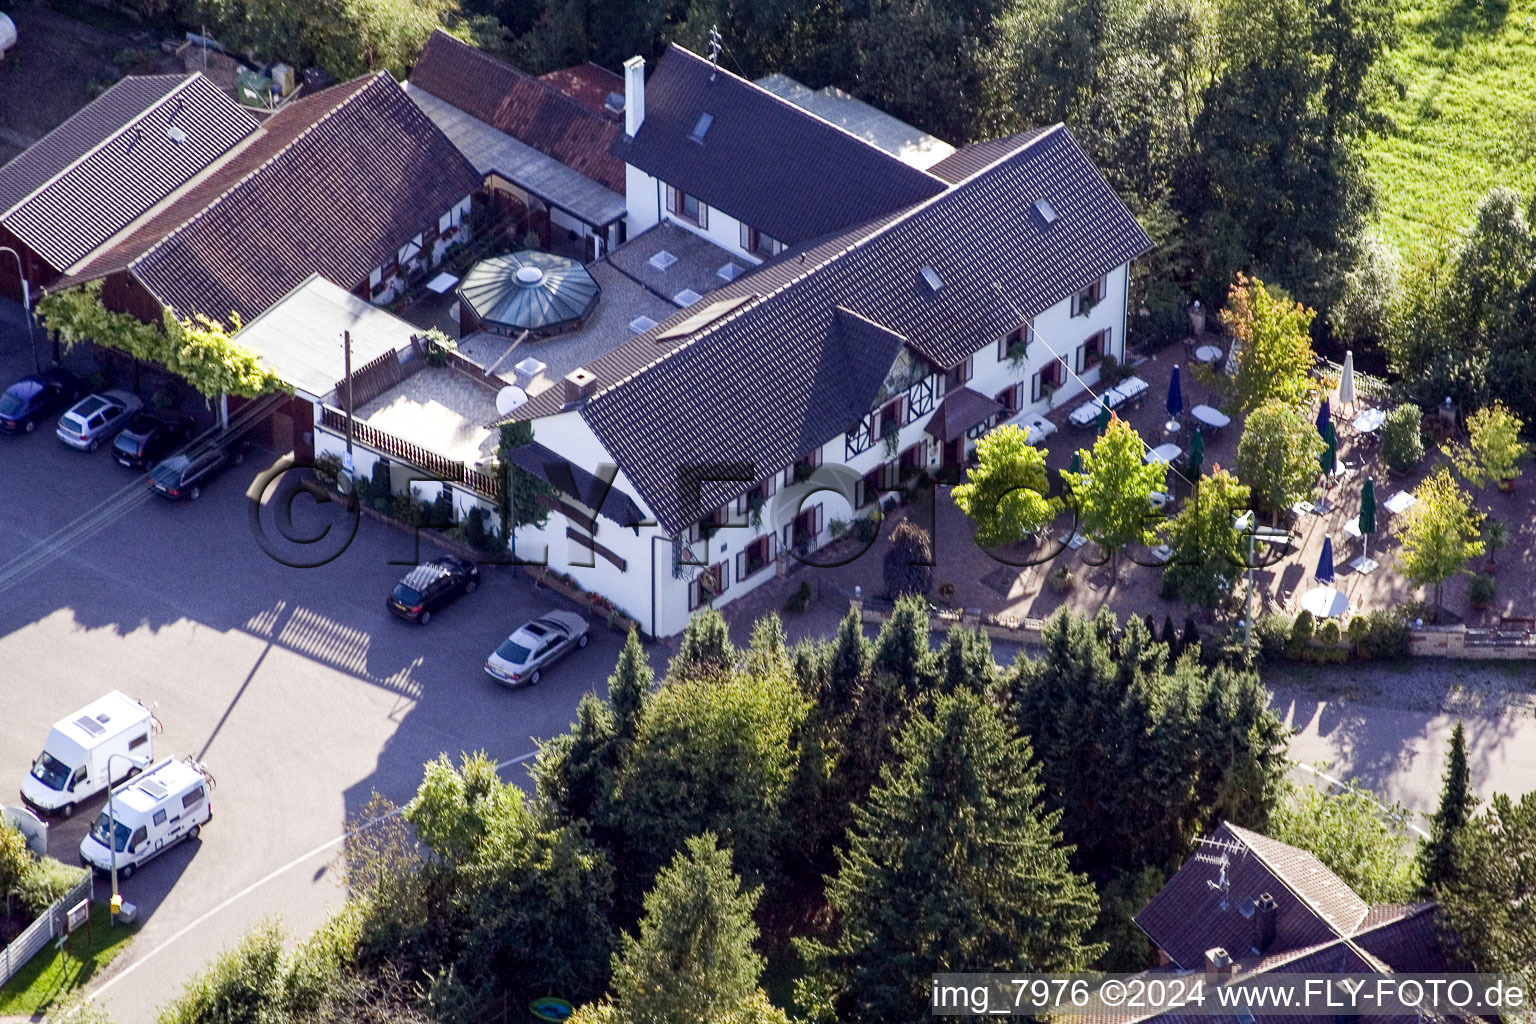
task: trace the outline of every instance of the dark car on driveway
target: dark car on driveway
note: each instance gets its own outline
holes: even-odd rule
[[[472,593],[478,586],[480,574],[478,565],[452,556],[445,556],[434,561],[417,566],[404,577],[387,598],[387,607],[396,615],[425,625],[430,621],[433,611],[444,606],[462,594]]]
[[[60,369],[49,369],[40,374],[25,377],[11,385],[0,397],[0,428],[11,433],[31,433],[38,421],[79,396],[81,389],[78,381],[70,372]]]
[[[149,479],[151,489],[167,498],[176,499],[186,498],[194,500],[200,497],[203,488],[219,473],[231,464],[238,465],[244,462],[245,448],[243,442],[218,439],[190,451],[174,455],[158,463],[151,471]]]
[[[179,412],[154,410],[138,413],[114,440],[113,455],[117,462],[132,469],[144,470],[190,440],[194,427],[193,418]]]

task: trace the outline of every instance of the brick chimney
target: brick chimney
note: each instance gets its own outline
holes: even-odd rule
[[[584,368],[578,367],[564,377],[564,403],[567,408],[582,404],[594,393],[597,387],[597,379],[592,372]]]
[[[645,59],[640,56],[634,56],[624,62],[625,102],[624,106],[625,122],[625,133],[632,138],[636,135],[645,118]]]
[[[1277,902],[1270,893],[1264,893],[1256,900],[1253,920],[1254,924],[1254,949],[1261,955],[1266,954],[1275,940],[1278,908]]]
[[[1221,947],[1214,947],[1205,951],[1205,971],[1206,975],[1219,976],[1235,974],[1236,968],[1227,950]]]

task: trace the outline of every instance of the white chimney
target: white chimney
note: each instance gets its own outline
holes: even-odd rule
[[[635,136],[643,123],[645,115],[645,103],[644,82],[645,62],[642,56],[634,56],[624,62],[625,92],[625,133],[631,137]]]

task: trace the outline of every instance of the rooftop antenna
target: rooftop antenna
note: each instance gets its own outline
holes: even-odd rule
[[[1208,888],[1221,893],[1220,909],[1225,910],[1230,908],[1230,881],[1228,875],[1231,854],[1246,853],[1246,848],[1239,843],[1219,840],[1200,839],[1193,859],[1200,862],[1219,866],[1218,881],[1207,880]]]
[[[718,66],[718,57],[723,45],[721,36],[716,25],[712,26],[709,33],[712,70],[710,80],[715,81]]]

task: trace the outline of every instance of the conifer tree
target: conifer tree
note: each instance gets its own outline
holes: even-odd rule
[[[609,678],[608,689],[615,725],[615,737],[622,742],[631,741],[635,736],[654,682],[654,674],[639,639],[638,631],[632,629],[629,633],[613,673]]]
[[[730,640],[728,625],[719,611],[710,606],[694,614],[685,628],[678,653],[672,660],[668,668],[668,681],[674,681],[727,671],[736,664],[736,651]]]
[[[932,715],[915,714],[896,742],[897,756],[863,806],[855,807],[848,851],[839,854],[840,871],[828,882],[828,900],[839,925],[830,943],[804,942],[812,968],[798,995],[816,1019],[835,1019],[845,1024],[897,1024],[928,1020],[928,978],[933,972],[1006,970],[1064,971],[1084,968],[1100,951],[1083,940],[1097,913],[1097,897],[1083,878],[1072,873],[1056,825],[1060,814],[1045,812],[1028,741],[1014,733],[993,708],[976,694],[964,690],[937,698]]]
[[[1427,893],[1457,877],[1460,873],[1457,861],[1456,838],[1465,827],[1478,802],[1471,792],[1463,723],[1459,718],[1452,733],[1446,765],[1440,802],[1432,820],[1431,834],[1422,850],[1424,885]]]

